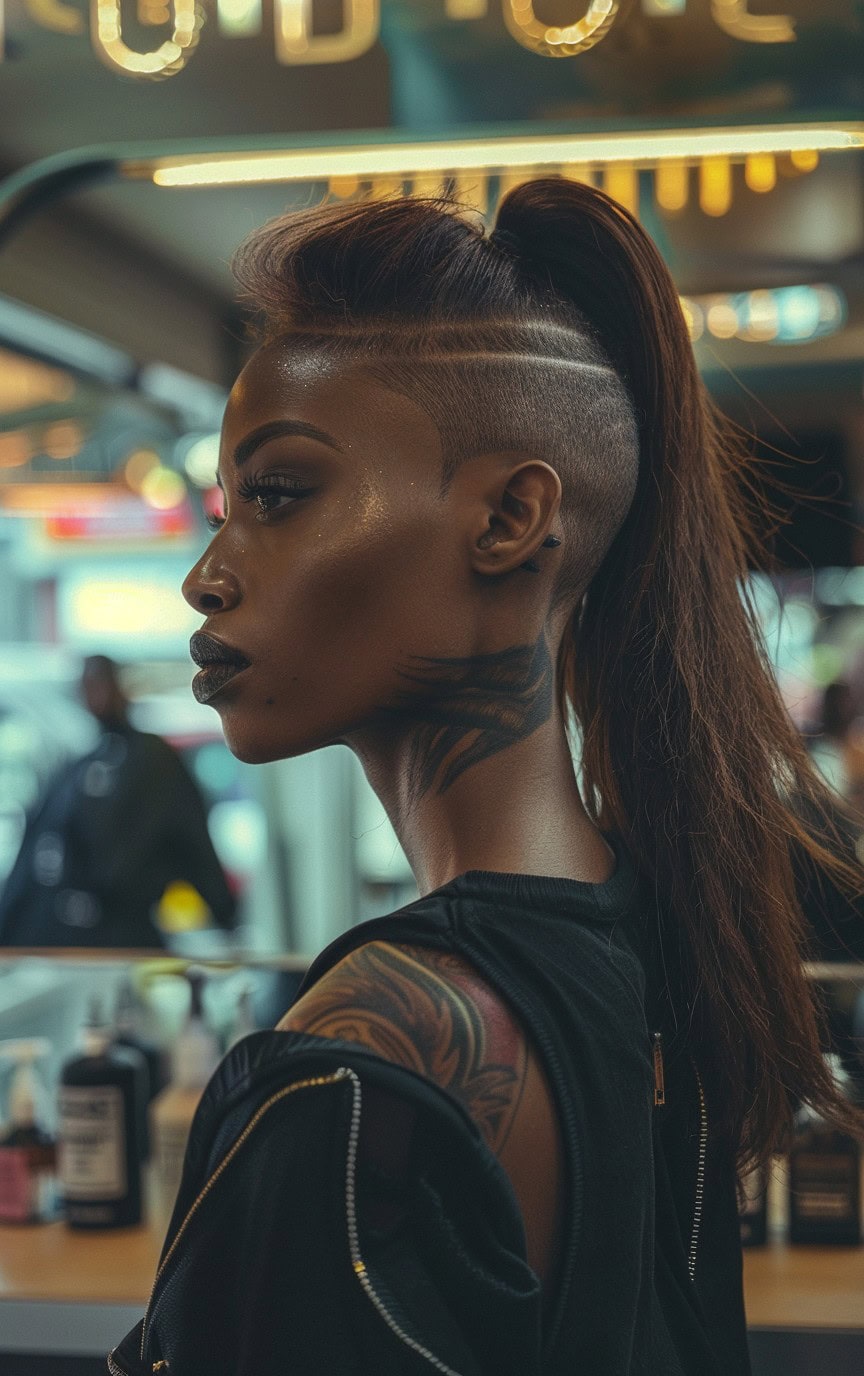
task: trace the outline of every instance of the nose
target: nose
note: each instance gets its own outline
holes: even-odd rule
[[[213,559],[212,552],[208,550],[199,562],[192,568],[182,584],[182,595],[189,605],[203,615],[230,609],[240,601],[239,584],[232,573]]]

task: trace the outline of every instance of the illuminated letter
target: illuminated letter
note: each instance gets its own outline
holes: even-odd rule
[[[748,0],[711,0],[713,17],[720,28],[733,37],[747,42],[775,43],[795,41],[794,21],[790,16],[782,15],[755,16],[748,13]]]
[[[42,27],[57,32],[68,34],[83,33],[85,29],[85,19],[83,13],[55,0],[28,0],[28,9],[32,18]]]
[[[131,75],[156,78],[174,75],[185,66],[197,42],[196,0],[173,0],[174,19],[172,37],[164,42],[154,52],[142,53],[129,48],[122,37],[120,0],[91,0],[91,32],[96,53],[107,66]]]
[[[342,31],[337,34],[316,36],[310,32],[313,0],[275,0],[275,44],[277,60],[287,64],[331,63],[351,60],[365,53],[375,43],[379,30],[379,0],[343,0],[343,11],[346,21]]]
[[[508,29],[520,44],[539,55],[551,57],[570,57],[586,51],[601,41],[616,20],[620,0],[591,0],[584,18],[564,26],[551,26],[537,19],[532,0],[503,0],[503,15]]]

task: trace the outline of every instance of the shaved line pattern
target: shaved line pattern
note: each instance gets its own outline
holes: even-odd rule
[[[324,975],[281,1020],[279,1028],[355,1042],[427,1078],[457,1098],[472,1117],[492,1151],[500,1153],[509,1136],[524,1088],[527,1069],[526,1039],[509,1010],[478,977],[470,965],[451,953],[374,941],[356,949]]]

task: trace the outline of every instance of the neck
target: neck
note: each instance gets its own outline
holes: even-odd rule
[[[404,703],[388,711],[376,728],[350,742],[383,804],[412,867],[421,893],[430,892],[470,869],[532,874],[601,882],[613,872],[613,853],[586,813],[579,794],[563,721],[555,703],[552,663],[543,639],[538,644],[469,659],[420,661],[404,675],[411,683]]]

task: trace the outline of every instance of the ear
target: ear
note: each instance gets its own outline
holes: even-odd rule
[[[529,559],[540,564],[540,571],[557,570],[560,560],[537,557],[545,539],[555,533],[562,492],[559,475],[546,463],[537,459],[522,460],[514,464],[512,456],[503,462],[500,455],[497,462],[490,455],[488,479],[484,486],[482,506],[472,537],[471,561],[474,571],[484,575],[501,575],[517,569]]]

